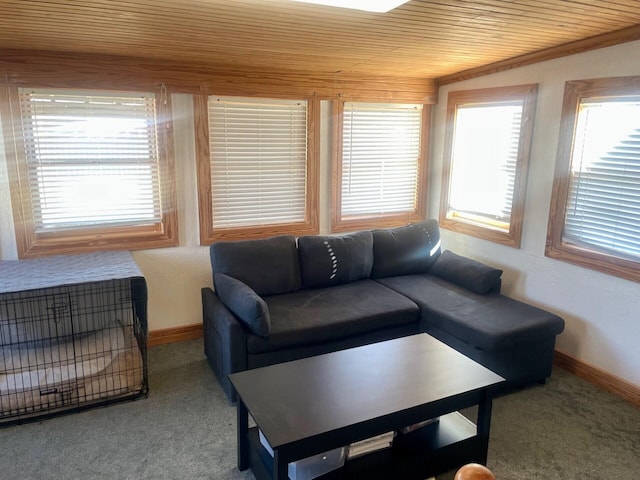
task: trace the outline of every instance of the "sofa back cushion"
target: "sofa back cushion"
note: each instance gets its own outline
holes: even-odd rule
[[[362,279],[369,278],[373,263],[373,238],[370,231],[362,231],[350,235],[334,236],[303,236],[298,239],[298,247],[303,288],[318,288],[347,283]]]
[[[215,242],[210,248],[210,256],[213,273],[221,273],[235,278],[246,284],[259,295],[270,295],[288,293],[299,289],[301,284],[299,263],[295,237],[287,235],[257,240],[227,241]]]
[[[373,231],[373,242],[374,262],[371,277],[378,278],[421,273],[426,273],[440,254],[440,234],[437,220],[429,219],[424,221],[396,228]]]

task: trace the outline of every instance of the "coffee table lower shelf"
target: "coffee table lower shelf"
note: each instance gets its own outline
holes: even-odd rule
[[[420,480],[439,473],[456,468],[465,463],[483,460],[482,441],[477,433],[476,425],[458,412],[454,412],[440,417],[439,421],[407,434],[400,434],[395,437],[392,447],[346,461],[344,466],[317,478],[317,480],[337,480],[362,478],[383,480],[392,478],[413,479]],[[267,480],[273,478],[273,459],[260,442],[257,427],[249,429],[249,459],[250,467],[257,480]]]

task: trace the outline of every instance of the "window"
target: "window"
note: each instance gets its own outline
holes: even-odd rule
[[[15,158],[10,171],[19,258],[107,249],[133,249],[177,245],[177,240],[173,178],[173,162],[168,154],[171,137],[167,94],[148,92],[74,91],[65,89],[42,89],[10,87],[3,111],[6,136],[16,148],[9,154]]]
[[[640,281],[640,86],[640,76],[582,81],[571,81],[566,84],[546,252],[548,256],[633,280]]]
[[[291,100],[256,98],[222,97],[199,95],[195,99],[198,164],[200,226],[201,244],[208,244],[219,239],[259,238],[280,234],[313,234],[318,232],[317,197],[316,130],[310,126],[318,125],[317,121],[308,120],[319,114],[317,100]]]
[[[404,224],[424,218],[425,206],[426,163],[425,159],[426,141],[422,141],[429,131],[430,106],[424,105],[336,102],[334,114],[334,156],[333,165],[334,173],[332,215],[332,231],[346,231],[377,226],[386,227]]]
[[[440,216],[440,223],[445,228],[515,247],[520,245],[526,176],[533,124],[537,85],[523,85],[503,88],[450,92],[448,96],[445,161]]]

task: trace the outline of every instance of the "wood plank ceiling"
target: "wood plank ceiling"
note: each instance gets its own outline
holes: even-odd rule
[[[413,0],[385,14],[365,12],[280,0],[1,0],[0,5],[0,49],[16,49],[133,56],[153,59],[176,60],[237,68],[337,74],[437,78],[612,32],[614,43],[640,38],[640,0]]]

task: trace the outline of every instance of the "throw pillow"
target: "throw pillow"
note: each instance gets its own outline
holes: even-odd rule
[[[230,276],[219,273],[214,274],[215,291],[222,302],[255,334],[264,337],[268,336],[271,328],[269,311],[266,302],[252,289],[244,283]]]
[[[439,257],[430,269],[430,273],[440,278],[451,282],[478,294],[484,294],[488,293],[501,277],[503,271],[486,265],[482,263],[456,254],[446,249]]]
[[[440,253],[440,234],[437,220],[430,219],[425,221],[396,228],[373,231],[374,247],[374,261],[371,278],[379,278],[411,274],[426,273]]]
[[[210,248],[210,255],[213,273],[222,273],[242,281],[260,295],[272,295],[292,292],[300,288],[300,270],[295,237],[286,235],[263,239],[235,241],[222,241],[214,243]]]
[[[298,239],[298,248],[303,288],[318,288],[347,283],[370,277],[373,261],[373,238],[370,231],[362,231],[350,235],[334,236],[303,236]]]

